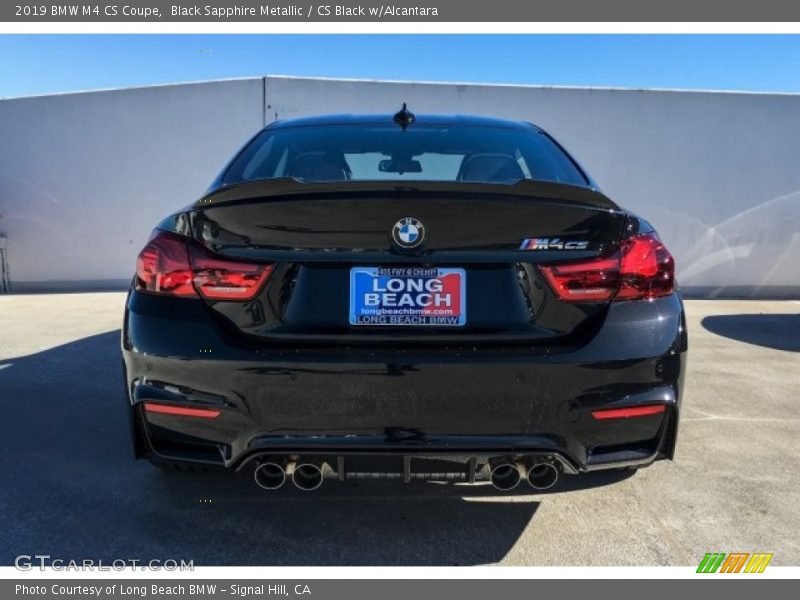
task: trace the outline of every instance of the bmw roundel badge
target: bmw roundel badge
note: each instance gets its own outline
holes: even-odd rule
[[[402,248],[414,248],[420,245],[423,241],[425,237],[425,227],[418,219],[411,217],[403,217],[394,224],[392,231],[392,236],[395,243]]]

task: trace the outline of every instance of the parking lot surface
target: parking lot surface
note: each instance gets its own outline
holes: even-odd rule
[[[144,461],[132,461],[120,368],[119,332],[125,295],[118,293],[0,296],[0,441],[2,461],[0,472],[0,564],[12,564],[18,554],[45,554],[64,559],[183,559],[206,565],[694,565],[709,551],[774,552],[773,565],[800,565],[800,476],[800,301],[688,301],[690,354],[677,457],[632,474],[612,473],[563,478],[551,493],[536,493],[524,486],[506,495],[486,485],[468,487],[419,483],[327,483],[314,494],[285,489],[272,493],[261,490],[249,478],[228,474],[161,473]]]

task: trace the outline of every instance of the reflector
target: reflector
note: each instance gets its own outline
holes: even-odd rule
[[[662,404],[651,405],[610,409],[605,409],[592,411],[592,416],[598,420],[602,420],[646,416],[663,413],[666,411],[666,405]]]
[[[221,410],[212,409],[185,407],[148,402],[144,402],[145,411],[149,412],[185,416],[189,416],[203,418],[216,418],[221,414]]]

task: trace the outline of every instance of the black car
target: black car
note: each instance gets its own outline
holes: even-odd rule
[[[471,483],[486,481],[506,491],[525,479],[537,490],[554,486],[560,475],[614,468],[637,468],[674,455],[688,341],[683,306],[675,287],[673,259],[650,224],[607,198],[574,159],[542,129],[529,123],[465,116],[415,116],[404,107],[397,115],[304,117],[268,125],[243,147],[199,200],[160,222],[139,257],[125,312],[122,347],[135,453],[162,467],[248,470],[263,489],[278,489],[290,478],[298,488],[315,489],[326,479],[436,480]]]

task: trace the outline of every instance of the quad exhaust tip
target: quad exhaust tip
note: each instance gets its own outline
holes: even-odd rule
[[[257,465],[254,471],[254,479],[257,485],[263,489],[272,491],[281,488],[289,478],[297,488],[304,491],[310,491],[318,489],[323,484],[323,462],[304,462],[298,463],[293,460],[285,461],[268,460]]]
[[[266,490],[276,490],[283,486],[286,478],[286,474],[283,466],[274,462],[265,462],[258,465],[254,472],[254,479],[257,485]]]
[[[519,466],[511,462],[500,462],[491,466],[490,475],[490,480],[495,489],[502,491],[509,491],[515,488],[519,483],[521,479],[521,475]]]
[[[560,473],[558,467],[552,462],[535,462],[528,468],[522,463],[509,460],[500,460],[489,463],[490,469],[489,479],[494,488],[501,491],[510,491],[517,487],[524,476],[531,487],[537,490],[545,490],[551,488],[557,483]]]
[[[552,463],[546,462],[542,462],[533,465],[528,471],[527,476],[528,483],[535,489],[540,490],[545,490],[553,487],[558,480],[559,476],[558,468]]]
[[[301,463],[294,468],[292,474],[292,481],[296,487],[304,491],[312,491],[317,489],[323,484],[323,478],[322,465],[313,463]]]
[[[312,491],[318,489],[324,481],[324,461],[308,460],[298,463],[293,460],[271,459],[257,464],[253,474],[256,484],[263,489],[271,491],[281,488],[289,477],[296,487],[303,491]],[[552,462],[522,462],[502,458],[489,461],[489,479],[493,487],[500,491],[509,491],[515,489],[524,477],[534,490],[546,490],[552,488],[558,481],[560,474],[558,466]]]

